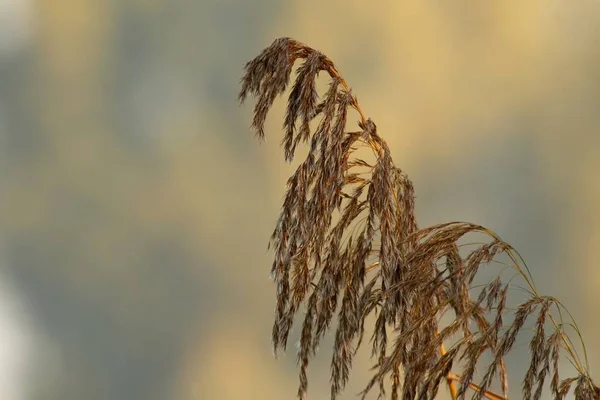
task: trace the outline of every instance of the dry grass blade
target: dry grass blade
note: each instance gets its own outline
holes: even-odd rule
[[[286,161],[292,161],[300,142],[309,145],[308,154],[288,181],[283,206],[269,243],[275,253],[271,273],[278,289],[272,338],[275,351],[286,347],[290,330],[302,305],[306,308],[301,330],[298,358],[301,373],[297,397],[304,400],[308,389],[307,367],[323,336],[337,317],[331,368],[331,398],[335,399],[347,383],[354,355],[362,342],[367,316],[376,316],[371,341],[375,372],[362,395],[378,386],[380,397],[388,393],[391,399],[434,399],[443,383],[447,384],[454,399],[464,399],[470,391],[474,398],[507,399],[508,381],[504,358],[512,350],[517,338],[536,313],[529,368],[523,382],[523,398],[540,399],[546,377],[550,375],[550,387],[555,399],[562,399],[573,386],[576,399],[598,399],[598,390],[589,376],[584,345],[577,349],[564,330],[572,326],[580,337],[576,322],[562,319],[569,313],[556,299],[538,294],[526,265],[515,249],[485,227],[470,223],[452,222],[419,229],[415,216],[414,187],[407,175],[395,166],[389,149],[372,120],[366,118],[356,98],[332,61],[320,52],[290,38],[279,38],[246,65],[239,98],[242,102],[249,96],[256,98],[252,128],[262,140],[267,114],[277,96],[286,91],[296,62],[300,61],[287,103],[282,144]],[[475,297],[473,283],[480,270],[492,268],[492,262],[500,256],[508,259],[510,268],[526,287],[531,296],[513,312],[507,305],[509,289],[515,279],[504,280],[500,272]],[[577,377],[561,379],[558,369],[560,357],[567,357],[577,369]],[[473,235],[485,236],[487,241],[466,252],[463,241]],[[317,89],[316,79],[320,72],[328,73],[330,80],[328,89],[322,95]],[[476,370],[487,352],[492,356],[480,383],[476,383]],[[355,149],[365,146],[373,151],[374,162],[368,162],[356,157]],[[358,130],[346,131],[351,110],[359,114]],[[494,393],[489,389],[494,382],[500,382],[503,394]],[[454,315],[450,324],[442,324],[442,315]],[[547,325],[555,327],[550,336],[546,335]]]

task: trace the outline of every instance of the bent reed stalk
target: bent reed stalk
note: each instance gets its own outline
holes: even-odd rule
[[[566,332],[572,328],[581,339],[579,328],[563,305],[555,297],[539,295],[525,262],[516,250],[490,230],[477,224],[456,221],[419,229],[415,216],[413,184],[406,174],[395,166],[386,142],[379,136],[375,123],[365,115],[349,86],[331,60],[320,52],[290,38],[279,38],[246,65],[239,99],[242,103],[249,95],[256,98],[252,128],[259,139],[263,139],[266,116],[277,96],[286,91],[296,61],[302,60],[288,98],[283,127],[284,135],[282,144],[286,161],[291,162],[300,141],[308,144],[310,152],[288,180],[283,207],[270,241],[275,253],[271,273],[278,288],[272,340],[275,351],[286,348],[291,327],[301,307],[305,307],[298,352],[299,378],[298,399],[306,398],[308,385],[307,367],[325,333],[331,329],[332,321],[337,320],[331,365],[331,399],[335,399],[346,385],[354,356],[362,341],[367,317],[373,315],[375,319],[370,340],[375,372],[362,393],[363,398],[376,386],[382,398],[389,392],[390,399],[434,399],[442,385],[447,385],[453,399],[464,399],[469,392],[476,399],[507,399],[508,381],[504,359],[511,350],[529,318],[535,318],[530,345],[530,364],[522,383],[523,399],[541,399],[546,377],[550,377],[549,389],[555,399],[563,399],[573,385],[575,397],[581,400],[600,399],[599,391],[590,378],[585,346],[581,340],[578,351]],[[509,260],[504,270],[480,289],[473,283],[477,273],[503,256]],[[524,282],[528,298],[515,308],[508,306],[508,292],[517,278]],[[560,378],[559,360],[565,356],[576,368],[576,377]],[[473,234],[483,235],[488,239],[465,254],[463,240]],[[358,131],[346,131],[349,109],[359,113]],[[315,80],[321,71],[329,75],[329,87],[321,96]],[[371,163],[357,157],[356,150],[362,147],[371,148],[375,161]],[[485,365],[483,377],[475,384],[477,364]],[[452,316],[451,323],[441,324],[442,315]],[[502,276],[506,269],[514,273],[508,280]],[[491,391],[492,383],[501,386],[499,392]]]

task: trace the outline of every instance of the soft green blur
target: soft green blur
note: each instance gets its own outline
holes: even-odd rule
[[[293,399],[296,393],[295,332],[286,355],[273,358],[269,339],[276,287],[268,279],[271,257],[266,245],[279,211],[285,182],[293,167],[285,164],[279,146],[284,108],[282,99],[269,116],[266,143],[258,144],[249,130],[253,101],[240,107],[236,101],[243,65],[279,36],[291,36],[323,51],[334,60],[392,150],[395,162],[414,179],[417,192],[417,208],[421,226],[451,220],[467,220],[488,226],[521,251],[531,268],[541,292],[558,296],[575,315],[586,338],[593,376],[600,381],[600,325],[600,272],[597,249],[600,238],[600,68],[600,1],[367,1],[3,0],[0,9],[14,24],[0,24],[0,36],[13,32],[12,41],[0,41],[0,282],[16,312],[0,310],[3,329],[24,334],[14,358],[22,373],[10,379],[17,388],[8,400],[201,399]],[[329,350],[324,344],[310,372],[309,399],[328,398]],[[358,358],[344,399],[353,399],[369,378],[367,355]],[[519,376],[510,386],[518,392]]]

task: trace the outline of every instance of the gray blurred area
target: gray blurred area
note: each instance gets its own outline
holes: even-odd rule
[[[0,382],[0,398],[9,400],[142,399],[294,399],[297,382],[293,342],[285,356],[274,359],[269,342],[275,290],[268,278],[271,256],[265,246],[277,217],[287,177],[292,171],[279,149],[283,101],[270,113],[266,143],[258,144],[249,130],[252,104],[238,105],[236,100],[243,65],[279,36],[291,36],[323,51],[337,64],[392,149],[395,162],[413,178],[417,192],[417,208],[421,226],[452,220],[467,220],[488,226],[521,251],[531,268],[540,291],[560,297],[578,320],[586,340],[593,377],[600,381],[599,310],[600,269],[596,252],[600,241],[600,92],[599,1],[420,2],[112,0],[1,0],[0,9],[0,115],[0,295],[0,371],[14,371]],[[310,371],[309,398],[327,398],[329,353],[324,345]],[[357,359],[345,399],[352,399],[369,379],[367,356]],[[517,364],[513,390],[519,389]]]

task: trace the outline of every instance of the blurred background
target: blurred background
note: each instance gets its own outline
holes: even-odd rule
[[[253,102],[240,107],[236,101],[243,65],[279,36],[291,36],[320,50],[334,60],[392,150],[395,162],[413,178],[417,193],[417,210],[421,225],[464,219],[488,226],[521,251],[533,271],[539,291],[561,298],[582,327],[595,380],[600,381],[600,289],[598,250],[600,239],[600,45],[600,1],[590,0],[366,2],[362,1],[0,0],[0,398],[8,400],[97,399],[293,399],[297,385],[294,342],[284,356],[274,359],[269,341],[276,289],[268,278],[271,260],[266,244],[278,214],[286,180],[293,167],[284,163],[279,147],[283,101],[269,115],[266,143],[258,144],[249,130]],[[329,352],[324,344],[310,371],[309,399],[328,398]],[[367,357],[358,359],[343,399],[353,399],[369,378]],[[517,394],[519,375],[511,385]]]

